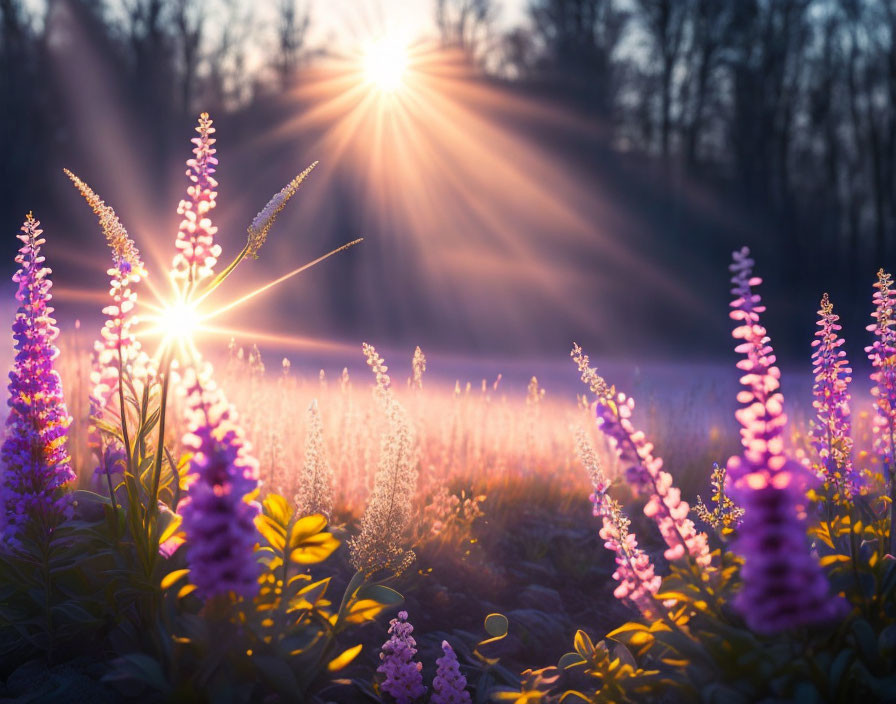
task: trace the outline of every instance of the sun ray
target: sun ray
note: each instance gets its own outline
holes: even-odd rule
[[[236,328],[213,326],[204,326],[202,331],[209,334],[229,338],[244,337],[253,341],[269,343],[286,348],[316,350],[349,354],[357,353],[357,345],[316,338],[301,336],[276,334],[257,330],[252,330],[242,327]]]
[[[334,255],[346,250],[362,242],[364,238],[359,238],[335,249],[310,262],[291,271],[232,301],[201,317],[202,322],[214,318],[250,300],[298,274],[303,272]],[[206,295],[196,301],[197,306],[205,299]]]

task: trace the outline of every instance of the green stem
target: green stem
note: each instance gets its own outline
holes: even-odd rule
[[[887,471],[889,484],[890,506],[890,511],[889,550],[890,554],[896,554],[896,465],[896,433],[894,429],[892,421],[889,430],[889,447],[891,459],[891,464],[887,467]]]
[[[147,512],[146,530],[147,534],[147,547],[153,553],[147,556],[147,575],[151,574],[158,551],[155,542],[156,535],[155,526],[155,518],[158,511],[158,497],[163,459],[165,452],[164,440],[165,436],[165,424],[167,401],[170,378],[170,371],[172,360],[171,350],[167,350],[162,361],[163,376],[160,408],[158,442],[155,457],[155,464],[153,472],[152,483]]]
[[[212,281],[198,296],[196,300],[197,305],[215,290],[235,269],[246,256],[249,251],[249,244],[248,242],[241,251],[230,264],[217,275]]]
[[[49,563],[49,540],[42,540],[42,563],[45,592],[44,609],[45,607],[45,625],[47,633],[47,661],[52,666],[54,658],[54,633],[52,616],[51,595],[51,581]]]
[[[159,427],[157,449],[155,455],[155,464],[153,474],[149,510],[154,513],[158,509],[157,502],[161,474],[161,470],[164,454],[164,439],[167,401],[170,378],[170,371],[172,360],[171,350],[165,352],[162,363],[162,390],[160,404]]]
[[[120,338],[117,347],[119,363],[118,396],[119,396],[121,429],[125,452],[127,472],[133,474],[133,467],[127,419],[126,402],[124,392],[124,366],[123,353]],[[112,501],[114,506],[115,499],[113,491]]]

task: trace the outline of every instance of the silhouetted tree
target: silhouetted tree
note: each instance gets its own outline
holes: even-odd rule
[[[493,0],[435,0],[434,5],[435,22],[438,29],[443,46],[460,49],[474,61],[484,61],[484,53],[488,50],[492,35],[493,24],[497,13],[497,7]]]
[[[282,87],[286,87],[291,83],[306,43],[307,35],[311,22],[309,5],[298,6],[296,0],[280,0],[278,7],[278,15],[276,28],[278,43],[274,64]]]
[[[627,13],[619,9],[612,0],[535,0],[530,7],[531,18],[538,38],[544,46],[544,53],[540,67],[545,81],[557,89],[565,100],[571,101],[603,118],[611,118],[615,91],[613,54],[622,37],[628,18]]]

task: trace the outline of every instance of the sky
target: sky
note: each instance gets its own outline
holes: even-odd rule
[[[384,25],[391,29],[416,33],[429,33],[433,31],[433,0],[311,0],[312,20],[319,25],[318,30],[322,37],[334,38],[338,41],[353,37],[362,37],[370,26]],[[501,0],[498,4],[498,24],[507,27],[517,25],[525,19],[527,0]]]

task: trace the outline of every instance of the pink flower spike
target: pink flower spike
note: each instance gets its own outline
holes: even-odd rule
[[[760,280],[752,275],[753,262],[746,247],[734,253],[731,268],[734,300],[732,305],[751,325],[734,328],[733,337],[747,341],[736,348],[746,358],[737,366],[750,372],[740,379],[745,388],[737,399],[748,405],[735,414],[742,427],[743,455],[730,458],[727,467],[731,484],[730,493],[743,507],[744,515],[733,547],[745,558],[742,570],[743,588],[734,601],[736,606],[754,632],[770,634],[787,629],[826,622],[840,615],[844,606],[843,602],[830,596],[827,582],[807,543],[806,529],[800,517],[807,487],[812,479],[802,465],[789,459],[784,453],[783,434],[786,424],[782,396],[778,390],[780,375],[765,329],[759,323],[760,297],[751,290]]]

